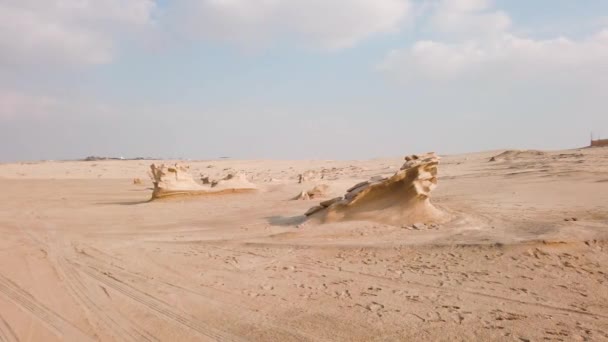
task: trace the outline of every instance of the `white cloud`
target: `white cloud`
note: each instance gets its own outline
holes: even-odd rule
[[[114,59],[125,36],[134,32],[145,31],[156,24],[157,17],[163,22],[165,30],[177,34],[174,38],[186,37],[198,39],[209,39],[255,47],[265,43],[287,40],[292,43],[327,49],[338,49],[350,47],[375,34],[398,31],[402,23],[410,13],[410,0],[191,0],[171,1],[162,6],[157,6],[155,0],[5,0],[0,2],[0,68],[28,65],[54,66],[59,65],[91,65],[109,63]]]
[[[408,78],[429,78],[434,79],[473,78],[483,74],[500,78],[518,78],[523,80],[562,71],[569,71],[569,77],[574,78],[577,73],[587,73],[594,68],[608,65],[608,30],[604,30],[586,39],[576,41],[562,37],[548,40],[537,40],[506,34],[491,40],[472,40],[456,43],[448,43],[432,41],[419,41],[410,48],[393,50],[380,65],[380,69]]]
[[[249,46],[253,46],[273,40],[288,39],[297,43],[327,49],[338,49],[351,47],[361,41],[375,34],[397,31],[410,12],[410,0],[243,0],[186,0],[172,4],[165,19],[178,26],[179,31],[195,38],[212,39]]]
[[[152,0],[5,0],[0,5],[0,66],[28,65],[42,63],[46,65],[81,65],[107,63],[114,58],[116,41],[120,36],[151,24],[151,16],[156,4]]]
[[[555,81],[557,76],[566,81],[575,81],[589,79],[600,69],[608,66],[608,30],[602,30],[586,38],[577,40],[561,37],[550,39],[536,39],[515,34],[510,28],[511,21],[508,15],[501,11],[493,11],[489,0],[442,0],[437,5],[429,20],[438,39],[417,41],[409,47],[390,51],[377,68],[402,81],[418,81],[422,80],[441,81],[449,80],[478,82],[493,81],[525,81],[533,79],[537,82],[548,82]]]
[[[436,10],[431,19],[431,23],[434,29],[442,33],[457,34],[465,34],[490,35],[506,31],[511,25],[511,20],[508,14],[502,11],[494,11],[490,10],[491,4],[489,0],[443,0],[438,3]]]

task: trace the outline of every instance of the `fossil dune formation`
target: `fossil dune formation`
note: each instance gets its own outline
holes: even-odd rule
[[[166,166],[162,163],[159,167],[154,164],[150,165],[150,175],[154,186],[152,195],[152,199],[157,199],[170,196],[215,194],[254,191],[258,188],[256,185],[248,181],[244,175],[240,174],[229,174],[225,177],[217,181],[209,182],[206,176],[203,184],[197,183],[189,172],[189,166],[175,163],[173,166]]]
[[[411,224],[418,222],[428,222],[435,223],[445,220],[447,215],[430,202],[430,193],[437,185],[437,168],[440,158],[431,152],[423,155],[413,155],[405,157],[406,162],[391,178],[376,177],[352,186],[343,197],[338,197],[322,202],[317,206],[310,208],[304,215],[317,218],[324,222],[333,222],[345,220],[367,220],[396,225]]]
[[[109,160],[0,163],[0,341],[521,341],[608,341],[608,147],[535,152],[498,150],[454,155],[428,156],[410,157],[402,171],[403,156],[362,160],[192,160],[185,166],[175,165],[176,160]],[[227,192],[231,195],[183,196],[173,200],[150,200],[148,171],[156,183],[156,196]],[[310,201],[291,198],[324,183],[328,188]],[[302,214],[315,203],[327,200],[327,206],[306,218]],[[256,186],[260,189],[253,193],[231,193]]]

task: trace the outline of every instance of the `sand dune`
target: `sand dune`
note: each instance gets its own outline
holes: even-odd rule
[[[147,340],[212,341],[220,340],[347,341],[481,341],[608,340],[608,148],[520,154],[510,160],[488,161],[504,150],[441,157],[432,203],[426,203],[412,184],[418,179],[433,181],[433,168],[404,172],[381,187],[372,186],[351,205],[348,220],[303,219],[312,201],[293,201],[293,196],[321,184],[328,185],[323,201],[343,196],[352,185],[371,180],[391,179],[403,164],[402,158],[355,161],[245,161],[229,160],[189,161],[186,175],[205,190],[229,174],[241,174],[259,190],[223,196],[181,196],[169,201],[148,201],[154,186],[147,175],[151,161],[97,161],[0,164],[0,235],[0,341],[140,341]],[[392,222],[405,198],[414,198],[423,209],[431,205],[449,216],[449,220],[412,225]],[[193,183],[166,168],[162,187]],[[386,209],[390,220],[383,222],[367,214]],[[381,207],[374,197],[395,199]],[[174,165],[177,161],[152,161],[156,164]],[[209,184],[197,181],[200,174],[208,178]],[[389,189],[399,189],[392,198]]]

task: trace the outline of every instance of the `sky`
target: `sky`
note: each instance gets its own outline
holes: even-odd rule
[[[395,156],[431,151],[448,154],[507,148],[530,149],[566,149],[588,145],[590,133],[608,138],[608,0],[131,0],[0,0],[0,161],[77,159],[92,155],[106,156],[209,159],[224,157],[247,159],[354,159]]]

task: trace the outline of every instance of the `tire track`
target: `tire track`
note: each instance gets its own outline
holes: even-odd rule
[[[84,284],[71,265],[68,264],[63,254],[68,248],[63,247],[58,241],[56,234],[50,234],[48,230],[44,239],[29,231],[25,232],[33,241],[46,249],[47,253],[47,258],[54,268],[56,273],[67,289],[70,294],[76,301],[87,317],[87,321],[98,331],[102,331],[111,335],[113,339],[117,340],[144,341],[158,341],[158,339],[137,325],[133,321],[116,310],[110,305],[102,305],[106,300],[102,299]],[[130,325],[121,324],[120,321],[125,321],[130,323]],[[119,317],[118,321],[112,317]],[[121,332],[117,337],[116,332]],[[93,298],[98,299],[97,303]],[[98,335],[94,336],[99,339]],[[50,230],[53,233],[56,231]]]
[[[4,320],[2,316],[0,316],[0,341],[5,342],[19,342],[19,339],[9,324]]]
[[[47,325],[59,338],[81,341],[92,341],[93,338],[69,322],[64,318],[37,300],[29,293],[20,287],[11,280],[0,274],[0,293],[7,297],[11,301],[36,318]]]
[[[186,327],[194,331],[215,341],[240,341],[241,339],[234,336],[223,331],[213,328],[206,324],[197,320],[186,313],[180,312],[174,309],[168,304],[159,299],[137,289],[106,272],[101,271],[93,267],[74,263],[83,273],[130,298],[175,323]]]
[[[58,264],[64,264],[60,267],[67,281],[64,282],[71,291],[74,297],[80,302],[81,306],[88,314],[90,322],[110,335],[115,339],[138,341],[160,341],[147,331],[134,323],[130,319],[114,309],[110,306],[102,304],[103,299],[96,298],[97,302],[91,299],[98,296],[93,294],[91,290],[81,281],[79,277],[69,264],[68,266],[64,260]],[[126,326],[118,322],[123,319],[131,324]],[[90,321],[96,319],[102,322],[99,323]],[[113,316],[118,316],[119,320],[114,319]],[[121,332],[118,336],[115,332]]]
[[[258,325],[259,321],[249,318],[253,315],[259,316],[260,314],[257,309],[253,308],[246,303],[242,297],[233,293],[215,288],[207,287],[208,290],[213,290],[213,294],[205,293],[163,280],[156,276],[152,277],[140,274],[131,270],[126,267],[116,265],[112,262],[108,263],[106,260],[100,259],[88,252],[89,248],[106,257],[112,256],[95,248],[87,246],[87,253],[83,249],[80,253],[88,258],[85,260],[77,259],[82,262],[81,266],[95,269],[99,273],[110,274],[113,279],[116,275],[127,276],[139,280],[148,284],[151,282],[156,284],[159,288],[167,287],[195,295],[205,301],[211,306],[220,306],[222,313],[232,310],[234,318],[244,325]],[[303,340],[301,339],[315,340],[315,337],[305,333],[289,327],[289,322],[282,321],[280,317],[264,314],[267,320],[264,326],[269,329],[281,333],[283,337],[288,337],[294,340]],[[277,302],[268,301],[264,301],[266,305],[270,306],[277,305]],[[223,300],[216,299],[218,293],[221,293]],[[250,315],[244,314],[246,311]]]

